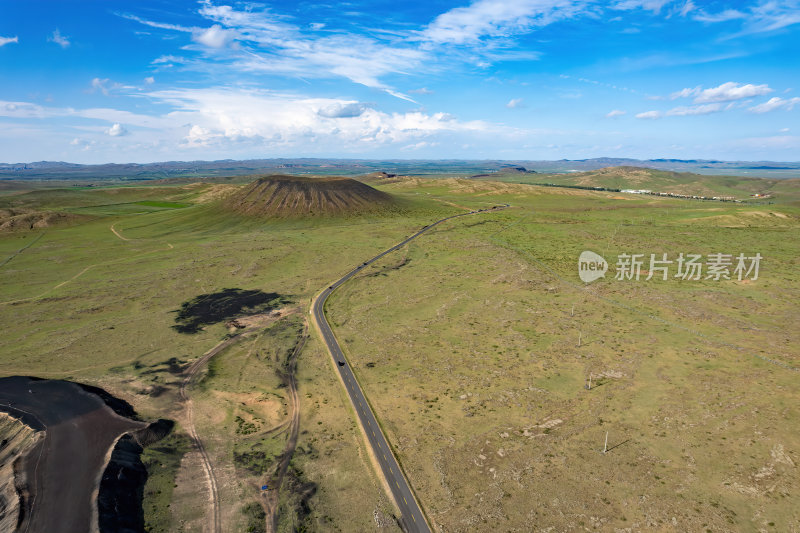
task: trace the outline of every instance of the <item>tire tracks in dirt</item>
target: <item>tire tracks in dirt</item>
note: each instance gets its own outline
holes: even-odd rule
[[[290,462],[296,449],[299,432],[300,412],[296,378],[297,370],[297,359],[308,338],[308,323],[304,321],[303,332],[285,366],[285,371],[280,373],[280,377],[286,385],[289,392],[289,397],[291,405],[291,414],[289,422],[289,435],[274,475],[278,477],[273,489],[266,494],[266,533],[277,533],[279,499],[281,487]]]
[[[214,356],[253,333],[256,330],[247,330],[222,341],[205,353],[186,370],[184,379],[180,388],[180,396],[184,403],[186,412],[187,428],[194,445],[200,454],[206,479],[209,489],[209,497],[211,532],[216,533],[222,533],[217,481],[210,458],[202,441],[197,433],[194,422],[192,401],[187,393],[187,389],[193,382],[198,373]]]

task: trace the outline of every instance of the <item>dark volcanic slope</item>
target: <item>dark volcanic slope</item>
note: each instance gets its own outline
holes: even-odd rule
[[[38,379],[17,376],[0,378],[0,409],[11,414],[37,430],[45,429],[45,437],[30,450],[22,465],[27,483],[24,520],[19,530],[31,533],[67,533],[92,531],[96,493],[107,455],[117,438],[126,432],[142,428],[146,424],[118,416],[98,395],[86,391],[73,382]]]
[[[244,190],[228,198],[225,203],[227,207],[242,214],[262,216],[291,217],[295,216],[351,214],[380,211],[394,204],[391,196],[353,179],[341,177],[318,178],[278,175],[273,175],[261,178],[247,186]]]

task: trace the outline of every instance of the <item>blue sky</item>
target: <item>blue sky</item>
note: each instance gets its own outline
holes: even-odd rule
[[[611,157],[655,158],[659,157],[797,161],[800,149],[800,0],[739,2],[684,0],[534,0],[293,2],[237,3],[212,1],[0,0],[0,162],[59,160],[84,163],[285,157],[527,159]]]

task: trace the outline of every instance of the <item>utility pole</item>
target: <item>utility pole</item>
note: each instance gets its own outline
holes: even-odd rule
[[[581,345],[582,336],[582,332],[580,330],[579,332],[579,337],[577,346],[580,347]]]
[[[608,431],[607,431],[605,439],[604,449],[603,452],[604,454],[607,453],[608,434]]]
[[[575,307],[573,303],[571,311],[571,317],[574,317],[574,307]]]

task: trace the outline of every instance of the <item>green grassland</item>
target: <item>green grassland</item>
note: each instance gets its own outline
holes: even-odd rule
[[[800,334],[788,324],[798,323],[797,297],[798,209],[790,207],[744,207],[676,200],[618,199],[606,193],[561,194],[547,191],[534,196],[506,193],[487,197],[516,207],[501,213],[452,221],[335,292],[327,307],[337,333],[431,519],[451,532],[498,528],[513,531],[573,527],[699,530],[792,529],[800,518],[789,501],[800,480],[796,467],[800,442],[792,422],[798,420],[797,372],[764,361],[759,355],[799,368]],[[758,281],[616,281],[611,276],[586,287],[577,278],[577,256],[587,248],[612,259],[621,253],[760,253],[765,257]],[[606,430],[612,451],[602,455]],[[594,375],[594,389],[583,388],[590,374]]]
[[[745,206],[455,179],[411,179],[378,186],[399,198],[403,208],[382,216],[270,220],[230,215],[206,200],[214,184],[41,191],[1,197],[0,207],[81,211],[90,217],[79,224],[0,234],[0,273],[0,373],[72,379],[100,385],[132,403],[144,417],[181,418],[178,390],[182,369],[231,333],[222,322],[188,335],[173,328],[180,305],[198,296],[231,287],[283,295],[291,312],[217,355],[192,391],[198,433],[206,440],[220,480],[226,530],[247,530],[261,503],[259,488],[284,446],[289,397],[277,371],[299,335],[313,294],[355,266],[434,220],[472,208],[509,203],[513,208],[451,220],[367,269],[335,292],[326,306],[331,323],[430,520],[447,531],[602,529],[721,531],[744,530],[785,531],[800,528],[800,515],[792,504],[800,487],[797,382],[800,350],[798,272],[800,208],[789,203]],[[363,531],[391,521],[391,506],[369,461],[348,400],[334,374],[326,349],[313,333],[299,355],[300,436],[291,467],[291,488],[282,493],[280,530]],[[762,253],[760,276],[756,281],[615,280],[612,273],[588,286],[577,278],[577,257],[583,249],[600,253],[612,264],[620,253]],[[199,530],[203,506],[201,466],[181,456],[184,439],[177,431],[173,449],[149,452],[147,464],[163,469],[145,492],[152,530]],[[304,510],[295,490],[311,484],[316,488]],[[601,453],[607,431],[609,452]],[[593,389],[583,388],[591,373]]]
[[[459,210],[409,194],[401,201],[405,212],[369,217],[268,221],[230,215],[209,204],[149,210],[134,214],[108,211],[110,199],[124,206],[144,201],[190,203],[214,186],[196,188],[170,187],[130,188],[119,190],[37,191],[21,196],[26,209],[96,209],[89,222],[25,232],[17,231],[0,235],[0,257],[11,258],[0,270],[0,322],[4,333],[0,339],[0,373],[70,379],[97,384],[130,401],[144,417],[182,418],[178,394],[182,369],[229,334],[223,324],[210,326],[193,335],[180,334],[172,327],[182,303],[202,294],[231,287],[281,293],[303,317],[314,293],[360,262],[424,224]],[[303,520],[313,529],[340,531],[360,530],[374,522],[373,511],[390,517],[392,508],[370,466],[349,410],[348,400],[332,373],[328,356],[320,343],[311,338],[300,356],[298,377],[301,405],[301,433],[291,472],[318,486],[309,505],[313,512]],[[247,382],[230,382],[229,361],[239,362],[252,343],[221,353],[211,367],[218,372],[197,388],[198,431],[210,442],[220,477],[233,481],[221,495],[228,507],[227,523],[242,525],[244,503],[257,501],[259,493],[252,474],[242,475],[243,468],[235,463],[233,453],[249,443],[227,442],[236,425],[231,401],[215,398],[215,391],[248,392],[254,381],[267,374],[270,378],[257,386],[261,392],[277,399],[286,397],[272,367],[246,369]],[[167,467],[176,482],[169,510],[163,475],[146,492],[146,509],[153,514],[152,531],[184,523],[187,530],[201,527],[204,485],[201,464],[187,460],[177,473]],[[282,435],[258,445],[270,456],[261,466],[270,466]],[[208,422],[201,416],[218,411],[226,415]],[[293,506],[291,489],[284,494],[283,506]],[[150,463],[169,465],[168,458],[156,458]],[[4,200],[19,207],[20,195]],[[281,410],[271,422],[278,423],[285,414]],[[364,513],[352,513],[353,506],[365,507]],[[265,427],[247,438],[256,439]]]
[[[706,175],[684,172],[676,172],[634,167],[612,167],[598,170],[573,173],[546,174],[528,173],[515,173],[499,172],[479,179],[512,183],[540,184],[544,183],[565,186],[601,187],[612,189],[643,189],[659,192],[704,196],[729,196],[750,203],[761,203],[770,202],[800,206],[800,182],[797,178],[789,179],[774,179],[732,176]],[[769,195],[770,199],[752,198],[754,194]]]

